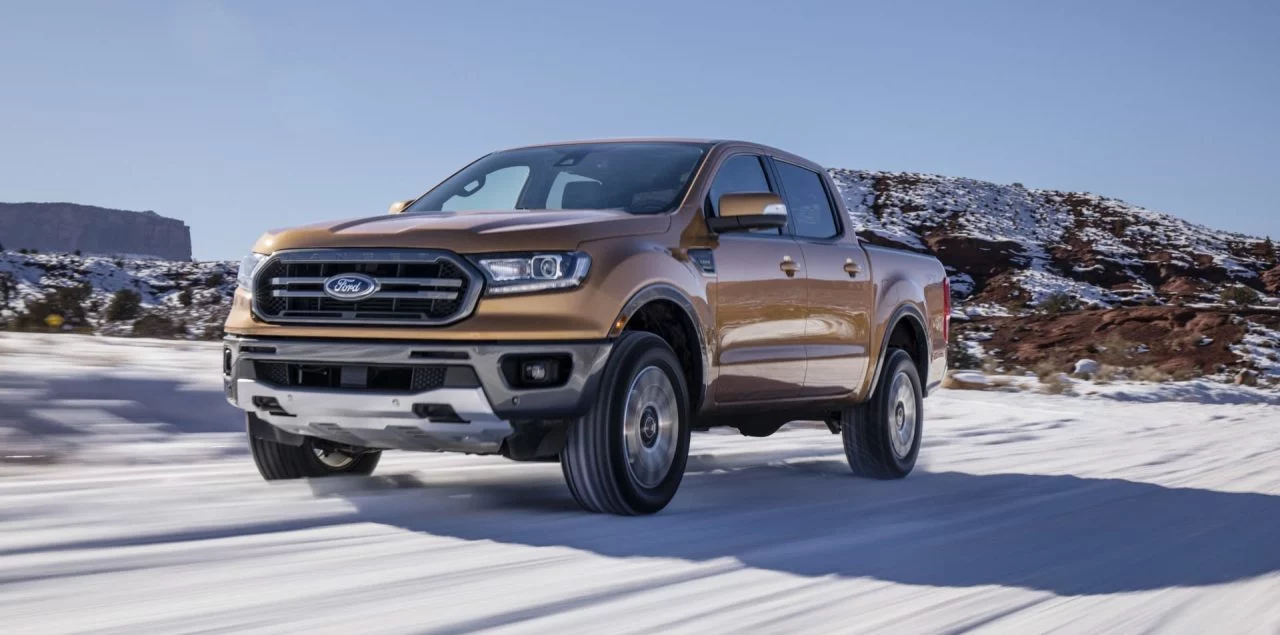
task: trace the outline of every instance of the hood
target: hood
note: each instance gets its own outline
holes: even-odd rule
[[[572,250],[585,241],[628,235],[640,235],[664,232],[670,225],[669,215],[636,215],[610,210],[519,210],[422,213],[390,215],[316,224],[268,232],[259,239],[254,248],[258,253],[271,253],[279,250],[306,248],[424,248],[443,249],[461,253],[546,250]]]

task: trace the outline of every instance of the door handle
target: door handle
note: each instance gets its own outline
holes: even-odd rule
[[[848,273],[849,277],[853,278],[857,276],[861,271],[860,267],[850,258],[847,258],[843,267],[844,271]]]
[[[780,264],[780,268],[789,278],[794,276],[799,270],[799,265],[789,256],[784,256]]]

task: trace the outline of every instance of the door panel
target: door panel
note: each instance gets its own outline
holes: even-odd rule
[[[789,212],[794,238],[800,246],[806,261],[807,310],[804,340],[807,366],[803,395],[810,397],[844,394],[857,389],[868,371],[871,334],[871,310],[874,294],[867,254],[852,236],[846,236],[847,228],[827,178],[818,172],[774,158],[770,162]]]
[[[717,360],[720,372],[712,387],[717,403],[797,397],[802,393],[805,374],[804,342],[806,318],[806,266],[800,246],[788,237],[770,237],[723,233],[714,249],[717,273],[716,295]],[[783,262],[789,262],[794,275],[786,275]]]
[[[812,242],[800,240],[799,244],[806,260],[808,313],[806,317],[805,342],[807,365],[804,394],[810,396],[845,394],[860,385],[869,369],[869,346],[872,334],[871,313],[874,292],[866,252],[860,246],[844,242]]]

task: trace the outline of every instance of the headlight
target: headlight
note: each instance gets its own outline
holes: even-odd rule
[[[587,275],[591,262],[590,257],[583,252],[566,253],[543,253],[477,257],[473,259],[483,271],[488,282],[487,295],[501,295],[544,291],[569,288],[579,286]]]
[[[241,288],[252,291],[252,285],[253,275],[258,267],[268,256],[264,254],[251,253],[241,261],[237,276],[237,285]]]

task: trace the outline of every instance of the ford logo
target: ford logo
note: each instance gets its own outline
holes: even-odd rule
[[[323,284],[323,291],[329,296],[337,300],[354,301],[365,299],[378,291],[380,286],[377,280],[367,275],[355,273],[348,273],[333,276],[326,279]]]

